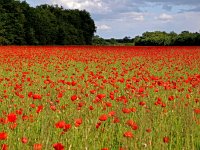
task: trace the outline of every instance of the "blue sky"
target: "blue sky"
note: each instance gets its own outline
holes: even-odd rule
[[[52,5],[57,4],[64,7],[66,9],[84,9],[90,12],[92,18],[94,19],[97,30],[96,34],[104,38],[122,38],[126,36],[134,37],[135,36],[140,35],[144,32],[149,31],[164,31],[168,32],[173,31],[179,33],[186,30],[192,32],[200,32],[200,0],[27,0],[25,1],[34,7],[41,4],[47,4]]]

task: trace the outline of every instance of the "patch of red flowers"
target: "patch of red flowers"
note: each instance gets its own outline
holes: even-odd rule
[[[71,100],[73,101],[77,100],[77,96],[76,95],[72,95],[74,96],[71,96]]]
[[[108,115],[104,114],[100,116],[99,119],[101,121],[106,121],[108,117],[106,116]]]
[[[33,94],[32,96],[34,100],[38,99],[38,100],[42,99],[42,96],[39,94]]]
[[[78,127],[82,124],[82,118],[77,118],[79,119],[75,119],[75,126]]]
[[[133,138],[133,133],[130,131],[126,131],[128,132],[124,132],[123,136],[129,138]]]
[[[0,132],[0,140],[6,140],[8,136],[6,132]]]
[[[56,128],[64,128],[65,124],[65,121],[60,121],[55,124]]]
[[[2,144],[1,146],[1,150],[8,150],[8,145],[6,144]]]
[[[129,120],[125,123],[133,129],[133,130],[137,130],[138,129],[138,125],[132,120]]]
[[[53,148],[56,150],[64,150],[64,146],[60,143],[55,143],[54,145],[53,143]]]
[[[42,144],[36,143],[33,145],[33,150],[42,150]]]
[[[15,113],[11,113],[7,115],[7,118],[9,122],[16,122],[17,118],[17,117]]]
[[[200,109],[196,108],[195,110],[194,108],[194,113],[196,114],[200,114]]]

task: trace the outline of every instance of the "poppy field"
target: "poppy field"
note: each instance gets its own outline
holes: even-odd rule
[[[0,47],[0,149],[5,150],[95,150],[134,150],[138,149],[157,150],[175,149],[178,150],[200,150],[200,47],[114,47],[76,46],[28,47],[8,46],[10,47]]]

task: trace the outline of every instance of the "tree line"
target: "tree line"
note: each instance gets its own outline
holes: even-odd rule
[[[168,33],[159,31],[154,31],[156,32],[146,32],[141,35],[143,36],[136,36],[134,39],[134,45],[139,46],[199,46],[200,44],[200,33],[197,32],[193,33],[192,33],[188,31],[184,31],[179,34],[172,32]]]
[[[77,10],[62,9],[64,8],[57,5],[51,6],[46,4],[35,7],[37,8],[30,7],[28,3],[24,1],[20,2],[15,0],[0,0],[0,45],[92,45],[92,38],[96,29],[95,24],[89,13],[85,10]]]
[[[116,39],[112,38],[108,39],[104,39],[96,34],[93,38],[93,45],[117,45],[115,46],[121,45],[121,46],[125,45],[134,46],[132,45],[139,46],[200,46],[200,33],[197,32],[193,33],[192,33],[188,31],[184,31],[179,34],[172,32],[168,33],[159,31],[154,31],[156,32],[146,32],[141,35],[142,36],[137,36],[133,38],[127,36],[122,39]]]
[[[100,35],[96,35],[94,36],[92,41],[93,45],[99,46],[101,45],[110,46],[108,45],[115,46],[133,46],[134,40],[133,38],[125,36],[123,39],[114,39],[116,38],[105,39],[99,36]]]

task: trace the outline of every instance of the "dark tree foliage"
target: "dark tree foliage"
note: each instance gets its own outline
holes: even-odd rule
[[[101,37],[97,35],[95,35],[92,40],[92,44],[98,46],[105,45],[103,46],[111,45],[111,44]]]
[[[164,32],[156,31],[154,32],[146,32],[141,35],[143,36],[136,36],[134,39],[134,44],[137,46],[199,46],[200,44],[200,33],[191,33],[188,31],[184,31],[179,34],[177,34],[173,32],[168,33]]]
[[[88,12],[84,10],[66,10],[61,7],[46,5],[48,4],[38,6],[35,8],[31,7],[24,1],[22,2],[14,0],[0,0],[0,45],[92,45],[92,39],[96,30],[94,21],[93,20]]]
[[[184,31],[179,34],[172,32],[168,33],[159,31],[154,31],[156,32],[146,32],[141,35],[143,36],[137,36],[133,38],[127,36],[122,39],[113,39],[115,38],[108,39],[104,39],[98,36],[94,36],[93,39],[93,45],[104,45],[129,46],[134,46],[132,45],[139,46],[200,46],[200,33],[192,33],[188,31]]]
[[[103,45],[107,46],[105,45],[114,46],[132,46],[133,44],[133,38],[125,36],[123,39],[118,39],[112,38],[108,39],[104,39],[101,37],[97,35],[96,34],[93,38],[92,44],[95,45]]]

